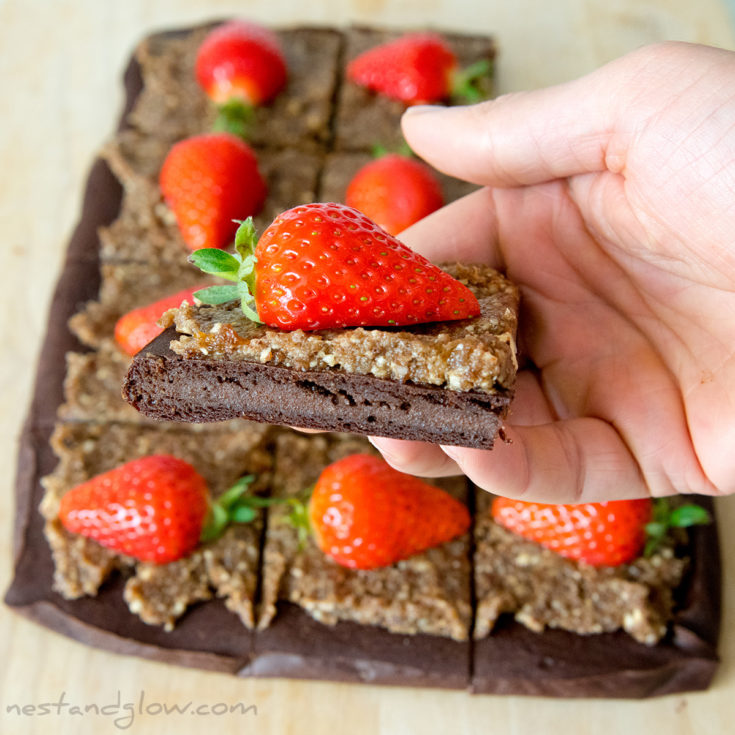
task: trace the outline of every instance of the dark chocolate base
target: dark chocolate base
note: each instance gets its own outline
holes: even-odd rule
[[[720,614],[720,564],[716,528],[696,528],[691,531],[693,567],[679,590],[679,606],[668,638],[650,649],[621,634],[583,637],[557,630],[536,634],[511,620],[502,620],[497,630],[487,639],[466,644],[429,636],[405,636],[347,622],[331,627],[320,624],[294,605],[282,604],[271,628],[251,633],[218,599],[195,605],[181,618],[173,632],[145,624],[128,610],[122,598],[123,577],[118,573],[94,597],[68,601],[52,590],[53,566],[50,549],[43,535],[43,519],[37,509],[44,492],[39,480],[57,463],[48,442],[57,407],[63,400],[64,352],[80,347],[66,327],[66,320],[86,299],[95,297],[99,282],[97,226],[108,224],[117,214],[123,192],[103,162],[96,162],[89,177],[81,219],[71,241],[49,314],[48,329],[41,351],[32,403],[19,443],[14,544],[14,577],[4,602],[24,616],[66,636],[109,651],[170,663],[246,676],[302,678],[448,688],[468,688],[474,692],[571,697],[646,697],[708,688],[716,667]],[[127,111],[140,88],[140,75],[133,61],[126,75]],[[710,499],[698,501],[712,509]]]
[[[123,397],[140,412],[155,419],[190,422],[208,422],[244,418],[267,423],[424,441],[440,444],[486,448],[492,447],[501,419],[511,400],[510,393],[495,395],[477,392],[460,392],[329,370],[302,371],[241,360],[184,359],[169,350],[170,341],[178,336],[171,327],[134,357],[123,387]]]

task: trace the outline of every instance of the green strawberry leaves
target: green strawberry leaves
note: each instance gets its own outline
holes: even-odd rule
[[[248,140],[255,121],[255,111],[253,107],[236,98],[233,98],[217,107],[217,114],[213,126],[213,131],[218,132],[226,132],[237,136],[247,141]]]
[[[460,69],[454,73],[451,84],[451,96],[454,101],[466,104],[475,104],[488,98],[490,90],[490,82],[493,66],[491,59],[481,59],[463,69]]]
[[[209,513],[200,535],[200,543],[212,542],[221,537],[227,527],[233,523],[250,523],[257,518],[259,510],[276,505],[288,505],[289,511],[283,520],[297,531],[299,550],[303,550],[311,534],[308,507],[309,499],[313,490],[313,486],[295,496],[287,497],[264,497],[246,494],[255,478],[252,474],[242,477],[229,489],[210,504]]]
[[[215,540],[221,536],[228,525],[235,520],[237,514],[241,519],[237,522],[249,522],[255,519],[257,513],[250,503],[255,497],[243,497],[254,479],[252,474],[241,478],[228,490],[211,503],[209,516],[201,532],[200,541],[204,543]],[[243,508],[247,513],[240,512]]]
[[[644,556],[649,557],[658,549],[668,536],[671,528],[688,528],[695,525],[705,525],[711,522],[710,514],[701,506],[694,504],[685,504],[672,509],[667,499],[659,498],[654,504],[652,520],[645,527],[647,538],[644,550]]]
[[[235,282],[233,286],[221,285],[205,288],[194,293],[194,297],[205,304],[216,305],[239,299],[243,313],[251,320],[260,323],[254,296],[255,286],[255,273],[257,236],[251,216],[241,222],[235,236],[235,253],[231,253],[215,248],[203,248],[193,252],[189,260],[205,273]]]

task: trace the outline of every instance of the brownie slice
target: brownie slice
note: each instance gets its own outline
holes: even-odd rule
[[[409,685],[439,683],[445,687],[466,687],[469,663],[471,614],[469,534],[385,568],[370,570],[351,570],[338,565],[321,552],[310,538],[301,545],[296,530],[284,520],[288,510],[275,505],[269,512],[264,550],[261,607],[251,673],[261,676],[288,676]],[[273,495],[293,498],[313,483],[326,465],[352,453],[375,452],[365,439],[346,435],[321,435],[313,438],[283,432],[276,438]],[[466,503],[468,490],[465,478],[449,478],[435,482]]]
[[[491,447],[512,398],[516,367],[515,342],[517,292],[514,286],[490,267],[455,264],[445,269],[475,292],[481,308],[478,318],[394,328],[364,328],[285,332],[248,321],[236,303],[213,307],[184,307],[166,314],[181,334],[168,330],[135,357],[122,390],[127,400],[140,411],[154,418],[177,421],[202,422],[243,417],[268,423],[476,447]]]
[[[136,49],[136,58],[140,68],[142,87],[127,121],[129,132],[121,136],[122,149],[134,159],[139,159],[141,149],[147,153],[141,163],[151,171],[159,170],[168,149],[178,140],[211,130],[217,108],[206,96],[195,79],[195,61],[198,48],[207,33],[215,24],[194,29],[160,33],[145,39]],[[287,85],[272,103],[258,108],[248,139],[254,147],[286,148],[317,152],[329,141],[332,106],[339,74],[339,62],[342,46],[342,34],[334,29],[320,28],[295,28],[276,31],[283,49],[288,69]]]
[[[509,531],[494,522],[490,514],[491,496],[479,490],[476,502],[475,543],[474,555],[476,606],[474,635],[477,640],[489,635],[502,613],[512,614],[517,622],[538,633],[550,628],[565,629],[583,636],[623,630],[640,643],[653,646],[666,635],[668,621],[672,618],[673,592],[682,581],[687,565],[687,559],[675,555],[673,546],[665,546],[648,558],[639,558],[629,564],[598,568],[567,559]]]
[[[688,569],[673,594],[673,613],[664,636],[653,643],[660,634],[660,605],[672,605],[672,590],[663,590],[660,580],[679,566],[666,554],[637,562],[625,570],[603,570],[596,584],[589,581],[595,570],[580,570],[578,565],[562,562],[562,573],[545,559],[547,553],[532,544],[511,541],[503,534],[496,533],[487,517],[488,495],[478,490],[474,562],[475,566],[476,612],[471,692],[563,697],[643,698],[708,688],[718,666],[717,645],[720,610],[720,574],[717,531],[712,525],[688,529],[689,542],[683,552],[688,556]],[[629,606],[620,620],[600,609],[617,593],[622,597],[612,604]],[[577,616],[576,624],[588,630],[582,633],[550,627],[554,617],[561,626],[570,616]],[[642,599],[636,574],[653,583],[650,599]],[[712,498],[698,497],[694,500],[712,512]],[[659,563],[665,568],[662,576],[654,570]],[[577,595],[578,605],[566,604]],[[630,630],[614,630],[622,624]]]
[[[163,200],[157,184],[157,167],[154,174],[143,166],[137,171],[124,156],[119,147],[117,140],[102,151],[111,168],[123,183],[125,194],[120,215],[113,223],[100,231],[102,262],[134,261],[157,264],[184,261],[191,254],[180,235],[174,215]],[[316,154],[295,149],[264,149],[257,151],[259,169],[266,182],[268,193],[263,208],[254,218],[257,231],[261,233],[281,211],[316,199],[317,182],[322,165],[322,157]]]
[[[171,627],[193,602],[210,598],[213,592],[225,598],[225,605],[238,614],[245,625],[253,626],[253,602],[256,588],[262,521],[231,527],[219,540],[197,549],[187,558],[168,564],[156,566],[113,553],[92,540],[66,531],[57,518],[60,499],[72,487],[132,459],[156,453],[171,454],[192,463],[202,475],[215,498],[245,474],[255,474],[252,492],[261,492],[268,487],[271,458],[263,443],[266,431],[262,426],[244,424],[239,431],[196,433],[132,425],[79,423],[59,425],[53,433],[51,444],[59,460],[55,470],[41,480],[46,490],[40,508],[46,521],[45,532],[55,560],[54,589],[68,600],[95,594],[114,569],[126,570],[124,597],[131,610],[147,623]]]
[[[349,151],[359,150],[370,151],[377,143],[393,150],[398,149],[403,140],[400,125],[400,119],[405,109],[404,103],[368,91],[345,78],[338,95],[336,117],[335,149]],[[491,37],[441,33],[457,56],[462,68],[483,59],[493,61],[495,54],[495,46]],[[373,47],[399,37],[403,32],[360,28],[347,30],[344,66],[357,56]],[[492,94],[489,88],[486,94]]]
[[[320,182],[319,199],[323,201],[345,202],[345,195],[350,182],[357,172],[365,165],[374,159],[371,154],[364,152],[351,152],[347,153],[329,153],[326,158]],[[474,191],[479,187],[473,184],[451,177],[432,169],[440,184],[445,205]]]
[[[289,508],[276,506],[270,509],[264,554],[264,571],[262,583],[262,608],[258,626],[266,627],[276,614],[277,603],[282,600],[300,605],[319,621],[331,625],[340,620],[350,620],[368,625],[377,625],[397,633],[442,635],[457,640],[468,640],[471,614],[469,555],[469,539],[466,535],[386,568],[370,570],[352,570],[338,565],[321,552],[310,538],[301,546],[297,531],[285,521]],[[358,437],[304,437],[287,433],[277,436],[272,494],[277,497],[295,497],[313,484],[327,465],[350,454],[375,452],[366,440]],[[463,502],[467,502],[467,485],[464,478],[450,478],[434,482]]]

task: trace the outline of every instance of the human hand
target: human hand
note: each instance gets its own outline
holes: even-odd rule
[[[735,492],[735,53],[689,44],[669,43],[643,48],[580,79],[551,88],[508,95],[470,108],[411,108],[403,118],[404,137],[418,154],[444,172],[488,187],[450,205],[405,231],[400,238],[434,261],[488,262],[502,270],[522,289],[519,350],[531,364],[519,372],[516,395],[505,429],[510,443],[498,441],[491,451],[373,438],[374,443],[394,467],[417,475],[436,476],[463,472],[479,486],[502,495],[549,502],[595,501],[686,492],[721,494]]]

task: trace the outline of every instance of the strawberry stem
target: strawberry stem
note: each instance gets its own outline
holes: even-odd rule
[[[701,506],[694,504],[685,504],[672,509],[666,498],[659,498],[654,503],[652,519],[645,527],[647,538],[644,550],[644,556],[649,557],[657,550],[668,537],[672,528],[688,528],[695,525],[705,525],[711,522],[710,514]]]
[[[451,96],[453,100],[469,104],[474,104],[487,98],[490,93],[490,81],[493,65],[491,59],[481,59],[465,68],[457,70],[453,75],[451,83]]]
[[[246,494],[255,477],[251,474],[240,478],[234,485],[215,500],[210,503],[209,513],[200,536],[200,542],[205,543],[213,541],[220,537],[231,523],[249,523],[256,519],[260,509],[276,505],[303,503],[299,498],[290,498],[264,497]],[[306,518],[308,524],[308,514]]]
[[[297,531],[298,539],[298,548],[300,552],[303,549],[312,533],[312,527],[309,519],[308,506],[310,497],[313,490],[313,485],[298,495],[283,500],[291,507],[290,511],[284,520]]]
[[[240,222],[235,235],[235,253],[231,254],[216,248],[203,248],[193,252],[189,260],[205,273],[235,282],[235,286],[214,286],[194,292],[194,297],[203,303],[213,305],[225,303],[240,298],[242,312],[254,322],[261,323],[255,301],[255,273],[257,237],[252,217]]]
[[[254,108],[241,100],[237,98],[232,98],[217,107],[217,116],[212,127],[215,132],[226,132],[237,136],[247,141],[254,122]]]
[[[403,140],[396,148],[389,148],[381,143],[376,143],[371,146],[371,156],[376,159],[383,157],[391,153],[395,153],[402,156],[413,158],[414,156],[414,152],[405,140]]]

